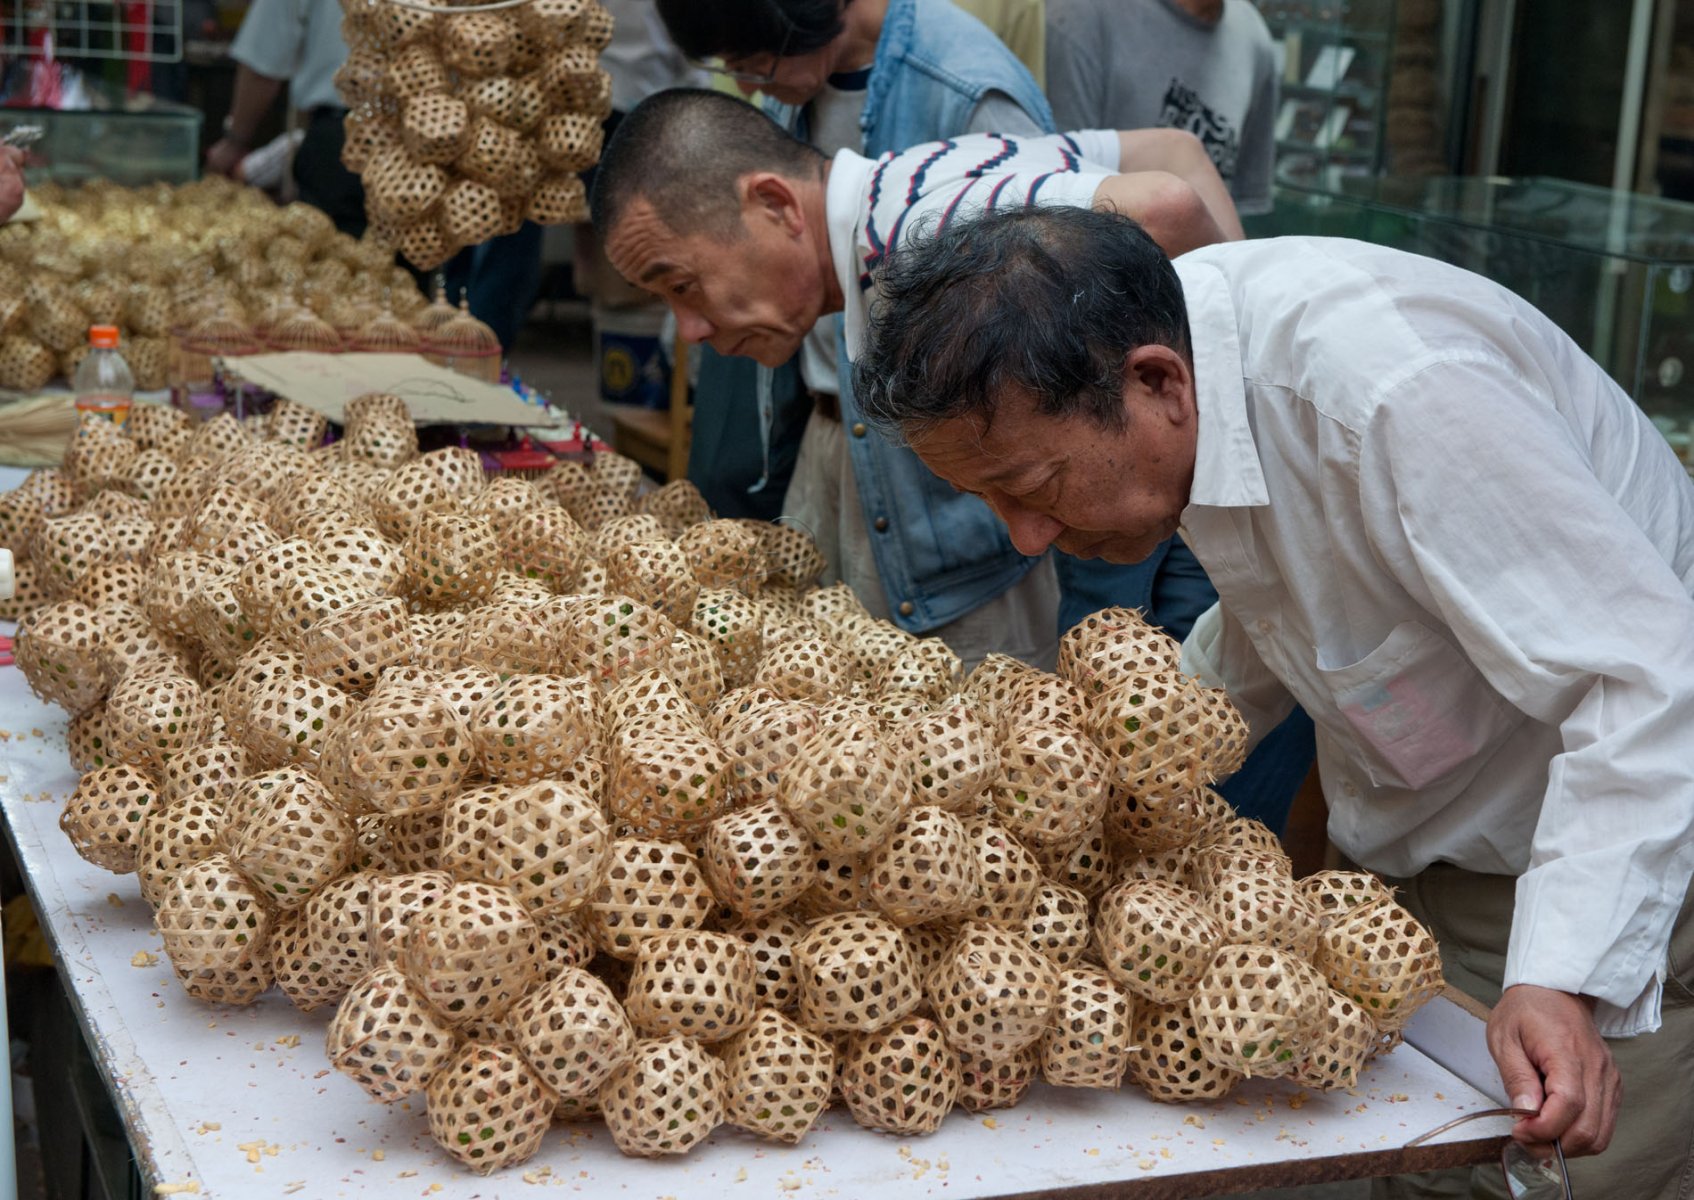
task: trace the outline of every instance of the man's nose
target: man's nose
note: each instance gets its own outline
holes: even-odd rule
[[[679,308],[674,308],[679,334],[685,340],[691,343],[704,343],[716,332],[714,325],[699,313]]]
[[[1006,524],[1013,544],[1020,553],[1033,558],[1045,552],[1064,529],[1063,523],[1049,516],[1012,503],[999,506],[1000,516]]]

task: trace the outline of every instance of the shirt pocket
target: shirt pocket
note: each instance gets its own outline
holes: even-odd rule
[[[1319,667],[1320,674],[1351,733],[1358,760],[1375,786],[1408,789],[1423,788],[1492,750],[1522,718],[1502,700],[1470,662],[1449,643],[1416,621],[1398,624],[1383,643],[1357,662],[1336,668]]]

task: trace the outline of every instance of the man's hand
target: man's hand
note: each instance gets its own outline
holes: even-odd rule
[[[1488,1021],[1487,1040],[1512,1107],[1538,1111],[1538,1115],[1518,1122],[1512,1137],[1530,1149],[1547,1148],[1556,1137],[1569,1157],[1603,1152],[1613,1136],[1621,1094],[1621,1081],[1610,1052],[1592,1020],[1591,1002],[1576,995],[1530,985],[1517,985],[1507,989]]]
[[[9,220],[22,205],[25,192],[25,184],[22,172],[25,155],[24,151],[18,147],[4,146],[0,148],[0,223]]]
[[[227,136],[218,140],[207,150],[205,158],[206,166],[209,171],[241,181],[240,167],[250,148],[242,141]]]

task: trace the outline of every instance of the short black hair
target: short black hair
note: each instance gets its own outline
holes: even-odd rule
[[[682,235],[705,233],[736,239],[743,232],[736,182],[751,171],[772,171],[792,179],[821,178],[826,160],[818,150],[795,138],[751,104],[723,93],[702,89],[669,89],[644,99],[619,123],[598,164],[590,206],[592,223],[603,242],[633,199],[646,199],[669,230]]]
[[[890,432],[905,433],[968,414],[990,421],[1007,386],[1029,391],[1041,413],[1058,416],[1083,415],[1108,431],[1124,428],[1123,367],[1127,353],[1144,344],[1167,344],[1189,357],[1188,323],[1183,293],[1171,261],[1136,221],[1117,213],[1058,206],[997,211],[950,223],[937,232],[914,230],[880,269],[865,346],[854,367],[854,397],[862,412]]]
[[[696,60],[716,56],[731,59],[767,54],[791,57],[812,53],[833,41],[844,30],[844,0],[657,0],[656,7],[671,37],[685,55]]]

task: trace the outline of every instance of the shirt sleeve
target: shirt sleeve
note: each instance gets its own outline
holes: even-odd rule
[[[298,0],[254,0],[245,17],[231,46],[231,56],[235,61],[268,78],[279,80],[290,80],[299,68],[306,32],[304,14]]]
[[[1604,389],[1615,386],[1574,371],[1557,405],[1513,363],[1480,358],[1426,367],[1392,390],[1360,437],[1359,487],[1368,530],[1386,562],[1402,563],[1400,583],[1447,629],[1484,683],[1528,717],[1558,729],[1560,749],[1550,763],[1510,936],[1503,983],[1527,983],[1595,997],[1601,1033],[1622,1037],[1656,1028],[1670,932],[1694,871],[1694,757],[1687,751],[1694,720],[1694,598],[1646,532],[1655,516],[1626,509],[1594,467],[1603,454],[1610,473],[1630,478],[1630,495],[1662,495],[1688,482],[1650,425]]]
[[[1238,211],[1242,216],[1269,213],[1273,206],[1273,177],[1275,154],[1274,122],[1279,96],[1279,83],[1271,62],[1265,61],[1242,128],[1240,139],[1241,150],[1231,191]]]
[[[1015,136],[1043,136],[1047,131],[1007,94],[996,90],[992,90],[984,95],[971,114],[964,133],[1000,133]]]
[[[1107,106],[1107,65],[1102,55],[1103,43],[1088,36],[1078,22],[1086,23],[1088,5],[1051,0],[1047,14],[1045,48],[1045,86],[1057,126],[1062,129],[1088,126],[1106,119],[1103,115]]]
[[[1208,686],[1222,688],[1241,713],[1250,730],[1249,748],[1255,745],[1293,711],[1293,697],[1262,660],[1240,624],[1217,602],[1199,616],[1182,646],[1181,669]]]

